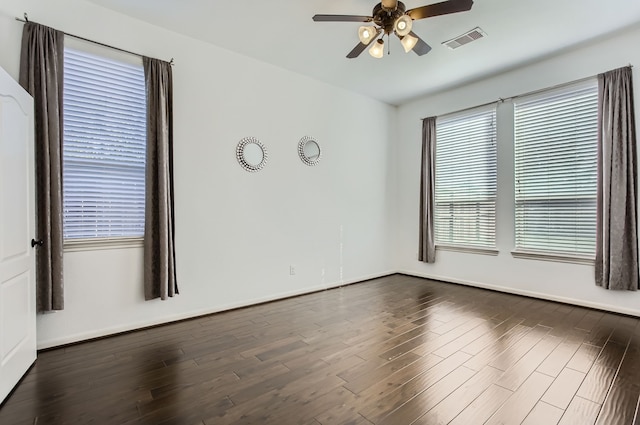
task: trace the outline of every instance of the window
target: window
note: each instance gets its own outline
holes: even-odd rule
[[[495,232],[497,169],[496,136],[496,111],[495,106],[490,109],[482,109],[437,119],[436,130],[435,216],[434,221],[436,245],[456,247],[487,248],[495,248]]]
[[[569,257],[593,257],[595,250],[597,168],[597,99],[598,95],[597,82],[593,80],[586,84],[575,85],[517,101],[515,107],[515,235],[516,251],[529,251]]]
[[[144,237],[146,116],[145,82],[142,64],[136,65],[72,49],[65,47],[64,58],[63,138],[63,230],[65,240],[100,239]]]

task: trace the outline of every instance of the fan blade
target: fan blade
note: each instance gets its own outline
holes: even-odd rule
[[[412,50],[419,56],[425,55],[426,54],[433,49],[432,48],[431,46],[430,46],[423,40],[417,35],[413,32],[410,32],[410,35],[417,38],[419,40],[418,41]]]
[[[382,30],[378,29],[377,30],[376,36],[372,38],[370,42],[367,44],[361,43],[363,42],[358,43],[355,47],[346,57],[350,59],[355,58],[356,58],[370,45],[376,40],[381,31]]]
[[[313,16],[313,21],[318,22],[370,22],[374,19],[369,16],[347,15],[326,15],[318,14]]]
[[[438,3],[428,5],[408,10],[406,13],[414,20],[460,12],[470,10],[473,4],[473,0],[449,0]]]
[[[366,49],[368,45],[365,44],[360,42],[355,47],[346,57],[350,59],[355,58],[356,58]]]

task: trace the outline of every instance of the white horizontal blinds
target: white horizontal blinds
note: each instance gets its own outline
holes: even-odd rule
[[[64,199],[64,239],[112,238],[123,237],[142,237],[144,232],[146,109],[144,71],[141,62],[138,66],[66,48],[64,55],[64,99],[63,181]]]
[[[516,250],[549,252],[575,256],[592,256],[595,251],[597,167],[597,147],[598,95],[597,82],[594,78],[587,83],[548,92],[542,95],[515,102],[515,227]]]
[[[486,248],[495,248],[496,189],[497,179],[496,127],[496,110],[494,105],[492,108],[472,111],[450,117],[438,118],[436,128],[435,221],[435,240],[437,245]]]

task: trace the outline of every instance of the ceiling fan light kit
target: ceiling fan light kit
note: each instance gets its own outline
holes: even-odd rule
[[[397,0],[382,0],[373,8],[372,16],[352,15],[315,15],[312,19],[316,22],[357,22],[372,23],[376,26],[361,26],[358,31],[359,44],[348,54],[346,58],[357,58],[383,31],[388,36],[395,34],[400,40],[405,52],[412,51],[420,56],[429,52],[432,48],[412,31],[414,20],[450,14],[470,10],[473,4],[473,0],[448,0],[407,10],[404,4]],[[384,54],[384,42],[381,37],[369,50],[370,55],[377,58],[382,58]]]

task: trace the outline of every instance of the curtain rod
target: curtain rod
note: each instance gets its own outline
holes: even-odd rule
[[[145,57],[145,55],[140,54],[127,50],[110,45],[83,37],[72,34],[62,31],[63,35],[87,42],[104,47],[112,49],[125,53],[140,57]],[[24,23],[31,22],[33,21],[29,21],[27,13],[24,13],[24,19],[16,17],[15,20]],[[168,64],[174,66],[174,60],[172,57]]]
[[[597,78],[597,76],[590,76],[587,77],[560,84],[554,86],[536,90],[504,98],[501,97],[494,101],[487,102],[483,104],[477,105],[470,107],[442,114],[436,115],[439,117],[480,108],[494,104],[512,100],[545,92],[545,91],[557,89],[565,87],[587,81],[591,79]],[[627,66],[620,68],[624,68],[626,67],[632,69],[633,65],[629,63]],[[422,121],[427,117],[419,119]]]

